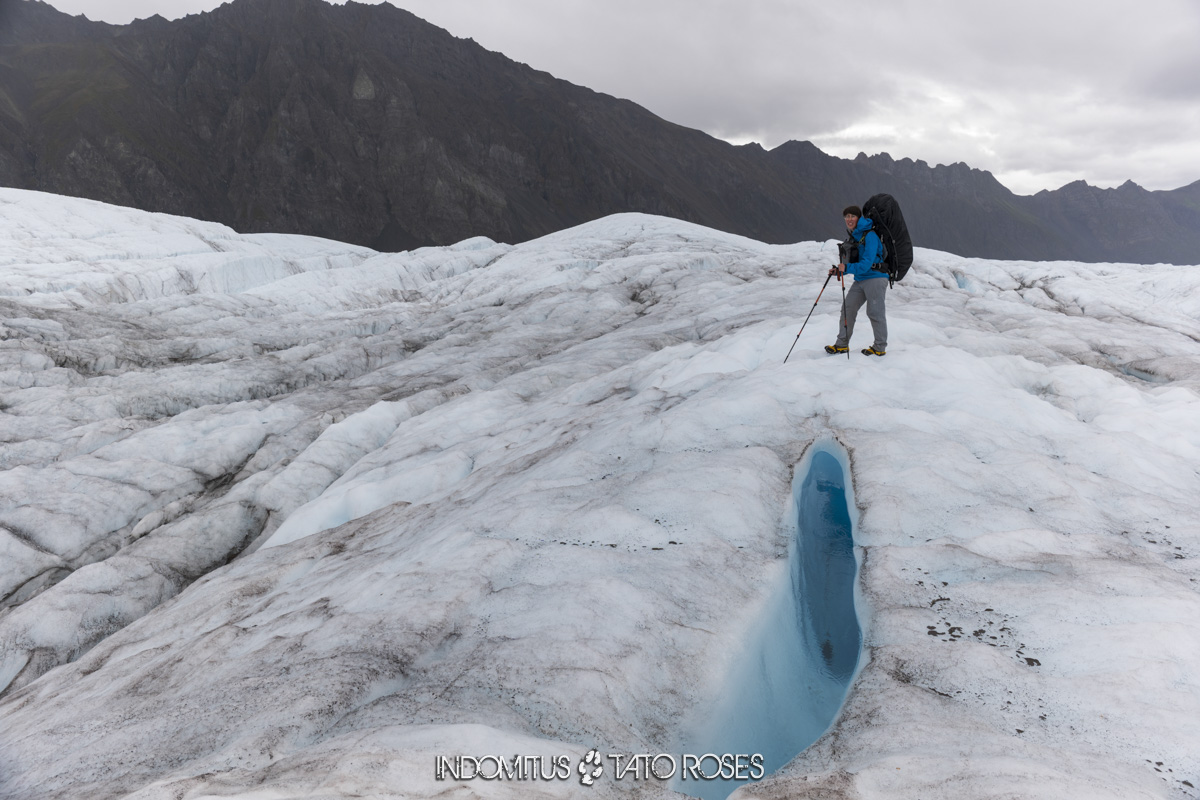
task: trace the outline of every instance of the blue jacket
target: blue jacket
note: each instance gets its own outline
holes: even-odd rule
[[[846,265],[846,272],[854,276],[855,280],[861,280],[875,278],[887,278],[886,272],[873,269],[873,266],[880,263],[881,245],[878,235],[872,230],[873,224],[871,219],[865,217],[860,217],[856,227],[850,237],[858,244],[860,260]]]

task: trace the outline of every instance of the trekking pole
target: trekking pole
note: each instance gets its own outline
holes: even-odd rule
[[[849,338],[848,319],[846,311],[846,300],[844,280],[844,272],[839,272],[839,282],[841,283],[843,299],[842,303],[843,323],[844,328],[847,332],[847,358],[850,359],[849,346]]]
[[[786,363],[797,342],[814,310],[824,290],[828,284],[832,276],[832,272],[830,272],[825,283],[819,293],[816,299],[797,336],[788,352],[787,356],[785,356],[784,365]]]

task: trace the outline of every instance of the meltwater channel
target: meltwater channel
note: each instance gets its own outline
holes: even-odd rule
[[[853,489],[848,480],[848,457],[837,443],[815,444],[797,467],[792,489],[796,515],[796,531],[789,548],[789,572],[770,604],[761,628],[749,641],[745,653],[737,659],[712,716],[699,728],[686,735],[687,753],[761,754],[768,776],[818,739],[832,724],[842,704],[859,662],[862,638],[854,600],[857,569],[852,523]],[[722,800],[747,781],[676,779],[673,789],[706,800]]]

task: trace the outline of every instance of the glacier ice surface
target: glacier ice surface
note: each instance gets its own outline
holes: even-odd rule
[[[1200,267],[969,260],[918,248],[915,270],[888,295],[892,345],[886,359],[827,359],[821,349],[837,326],[838,302],[823,298],[787,366],[781,363],[831,261],[827,243],[770,246],[665,218],[620,214],[516,246],[482,240],[391,255],[307,237],[239,235],[218,225],[0,188],[0,683],[0,798],[74,798],[580,796],[578,782],[436,781],[437,755],[677,753],[754,640],[788,559],[792,470],[813,442],[829,437],[845,448],[853,487],[862,657],[837,721],[812,747],[734,797],[1193,798],[1200,781],[1199,597]],[[599,797],[675,797],[660,781],[615,780],[609,771],[587,790]]]

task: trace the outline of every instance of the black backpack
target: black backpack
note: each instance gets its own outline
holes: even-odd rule
[[[873,229],[879,237],[884,249],[884,259],[883,266],[889,277],[890,283],[902,280],[909,270],[913,261],[913,246],[901,211],[898,204],[890,194],[881,193],[873,196],[862,205],[863,215],[873,221]]]

